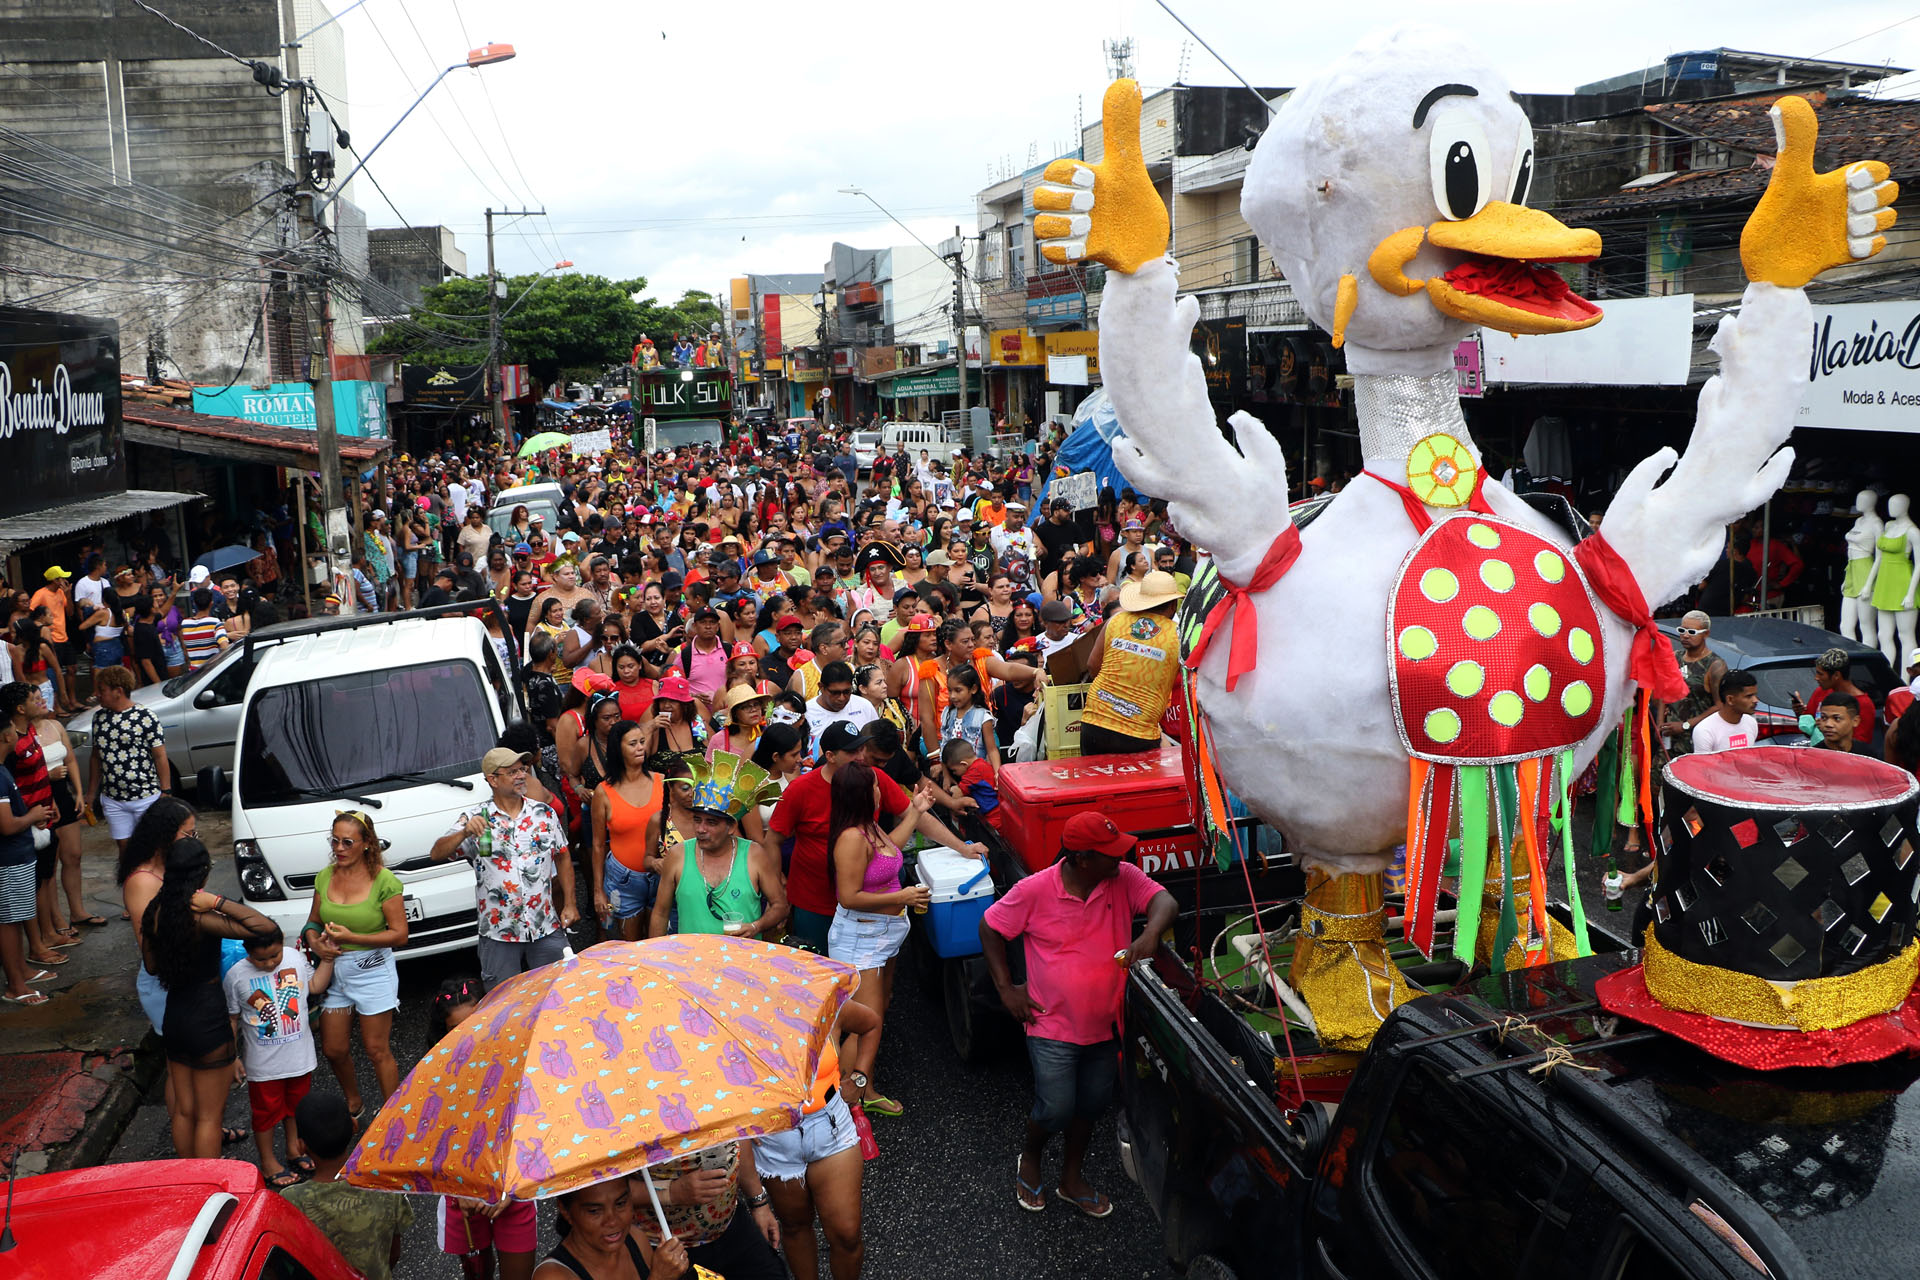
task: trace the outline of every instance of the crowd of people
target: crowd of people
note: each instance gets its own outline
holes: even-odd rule
[[[531,721],[476,749],[486,786],[479,803],[420,855],[471,863],[476,877],[477,975],[449,980],[433,1002],[432,1040],[450,1031],[492,987],[599,939],[705,932],[783,942],[843,960],[861,973],[798,1128],[649,1170],[675,1229],[665,1243],[625,1182],[574,1194],[560,1206],[567,1241],[539,1271],[585,1274],[633,1252],[635,1275],[680,1276],[692,1261],[729,1277],[817,1276],[816,1222],[835,1277],[859,1274],[862,1132],[869,1116],[900,1116],[910,1103],[881,1088],[879,1054],[898,955],[928,890],[902,874],[916,842],[984,859],[1002,765],[1030,751],[1049,658],[1103,628],[1125,645],[1084,645],[1083,673],[1095,681],[1084,732],[1109,735],[1105,749],[1155,750],[1177,648],[1171,617],[1194,561],[1158,506],[1107,491],[1089,512],[1056,501],[1031,525],[1027,510],[1052,448],[1005,461],[883,454],[867,475],[848,474],[844,439],[741,435],[728,446],[658,454],[401,456],[374,477],[354,565],[357,608],[469,608],[525,683]],[[160,556],[116,568],[95,551],[76,583],[56,566],[37,597],[18,600],[0,709],[11,804],[0,807],[0,888],[33,901],[30,915],[0,928],[10,999],[45,1000],[32,986],[87,917],[73,885],[63,920],[54,886],[82,821],[103,817],[118,848],[117,877],[140,950],[135,987],[165,1051],[172,1141],[179,1154],[211,1158],[251,1134],[263,1175],[310,1214],[368,1276],[386,1275],[406,1201],[365,1202],[331,1176],[406,1068],[393,1051],[405,898],[372,814],[342,808],[299,936],[206,886],[213,863],[190,806],[172,796],[164,735],[133,689],[203,665],[256,627],[303,610],[289,591],[285,544],[262,534],[258,562],[177,582]],[[1033,1209],[1045,1136],[1067,1132],[1060,1197],[1094,1217],[1113,1208],[1079,1173],[1087,1130],[1113,1090],[1098,1066],[1119,1002],[1118,948],[1148,949],[1170,900],[1121,859],[1128,841],[1108,824],[1071,852],[1062,901],[998,911],[993,937],[1027,936],[1034,1000],[997,970],[1009,1008],[1032,1022],[1037,1101],[1019,1171],[1020,1203]],[[439,1205],[439,1239],[472,1276],[533,1274],[532,1206]],[[58,713],[97,701],[89,768],[77,777]],[[550,479],[562,502],[490,511],[488,495]],[[251,1124],[227,1129],[221,1120],[235,1079],[245,1079]],[[338,1091],[310,1089],[323,1057]]]

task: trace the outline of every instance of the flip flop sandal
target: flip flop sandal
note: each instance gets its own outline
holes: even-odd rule
[[[221,1131],[222,1145],[230,1145],[239,1142],[248,1136],[248,1131],[242,1128],[229,1126],[224,1126]]]
[[[1071,1196],[1057,1187],[1054,1194],[1064,1202],[1078,1210],[1086,1216],[1097,1219],[1105,1218],[1113,1212],[1113,1202],[1096,1191],[1092,1196],[1083,1198]]]
[[[76,918],[72,923],[93,928],[105,927],[109,922],[106,918],[98,915],[89,916]]]
[[[284,1190],[299,1183],[301,1179],[300,1175],[291,1169],[284,1168],[278,1172],[265,1178],[265,1185],[274,1190]]]
[[[27,1006],[35,1006],[47,1003],[50,998],[43,992],[29,992],[25,995],[17,996],[8,994],[0,995],[0,999],[8,1003]]]
[[[900,1117],[903,1113],[902,1104],[891,1098],[880,1095],[869,1095],[863,1102],[864,1109],[870,1113],[890,1117]]]
[[[1019,1172],[1020,1158],[1016,1156],[1016,1201],[1022,1209],[1032,1212],[1043,1212],[1046,1207],[1046,1199],[1043,1185],[1037,1184],[1028,1184]]]
[[[43,957],[28,957],[28,963],[44,966],[57,966],[67,964],[70,958],[60,955],[52,955]]]
[[[291,1158],[286,1162],[288,1167],[305,1177],[313,1177],[317,1171],[315,1163],[311,1157],[304,1155],[300,1157]]]
[[[77,935],[69,937],[62,935],[57,935],[62,937],[62,940],[49,944],[49,949],[58,950],[79,945],[80,939]]]
[[[25,980],[30,984],[43,982],[55,979],[58,975],[46,969],[38,969]]]

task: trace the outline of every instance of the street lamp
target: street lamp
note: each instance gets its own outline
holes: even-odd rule
[[[954,302],[952,312],[952,326],[954,333],[958,403],[964,423],[967,407],[967,373],[966,331],[964,311],[964,269],[961,256],[957,251],[951,259],[955,280]],[[841,194],[855,195],[866,199],[909,235],[932,256],[946,260],[873,196],[857,185],[839,189]],[[956,244],[959,231],[956,226]]]
[[[335,185],[334,192],[316,204],[314,218],[317,225],[321,216],[353,178],[366,166],[372,156],[446,76],[460,69],[473,69],[513,59],[517,50],[509,43],[489,43],[469,51],[465,61],[447,67],[436,77],[370,149],[360,154],[358,162],[350,172]]]

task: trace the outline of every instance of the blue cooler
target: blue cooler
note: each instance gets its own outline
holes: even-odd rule
[[[996,893],[986,863],[941,846],[922,850],[918,856],[918,877],[931,891],[931,903],[921,920],[934,953],[946,959],[980,955],[979,924]]]

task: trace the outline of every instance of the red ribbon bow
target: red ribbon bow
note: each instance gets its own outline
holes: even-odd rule
[[[1232,693],[1239,678],[1256,666],[1258,635],[1257,609],[1251,596],[1270,589],[1291,567],[1301,552],[1302,543],[1297,527],[1290,524],[1273,541],[1246,587],[1236,586],[1223,575],[1218,579],[1228,592],[1212,609],[1186,662],[1188,670],[1197,670],[1217,631],[1223,626],[1231,627],[1231,632],[1226,689]]]
[[[1684,698],[1689,690],[1669,642],[1657,629],[1641,589],[1624,560],[1598,531],[1572,548],[1572,552],[1603,606],[1635,628],[1627,674],[1653,697],[1670,702]]]

